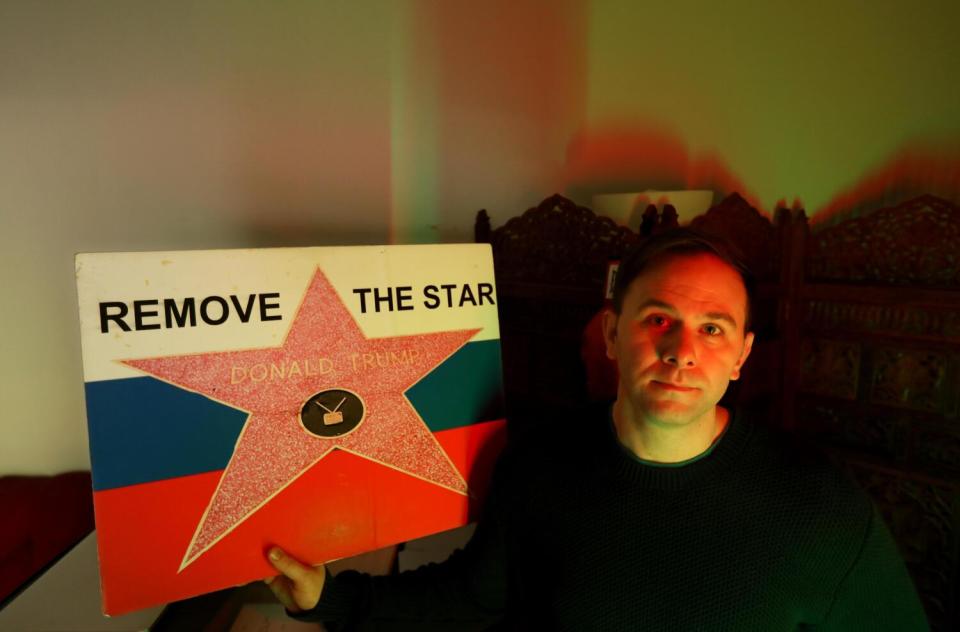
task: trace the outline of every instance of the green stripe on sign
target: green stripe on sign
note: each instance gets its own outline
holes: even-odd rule
[[[463,347],[407,391],[406,395],[430,429],[434,432],[505,417],[505,412],[502,383],[500,341],[496,339],[469,343]]]

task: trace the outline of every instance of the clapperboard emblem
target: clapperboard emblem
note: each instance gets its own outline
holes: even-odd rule
[[[326,411],[323,416],[324,425],[335,425],[344,422],[343,413],[338,410],[346,400],[345,396],[332,411],[317,400],[315,403]]]

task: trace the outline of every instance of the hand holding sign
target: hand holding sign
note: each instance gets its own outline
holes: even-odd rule
[[[264,580],[281,603],[291,612],[299,612],[312,609],[318,602],[324,586],[326,575],[326,570],[323,564],[316,567],[307,566],[284,553],[281,549],[274,547],[269,551],[268,558],[275,569],[279,571],[282,575]]]

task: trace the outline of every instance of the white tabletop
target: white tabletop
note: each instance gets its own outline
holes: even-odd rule
[[[96,541],[95,532],[90,534],[3,609],[0,613],[0,630],[22,632],[92,632],[111,631],[134,632],[148,629],[163,610],[160,606],[116,617],[107,617],[102,614]]]

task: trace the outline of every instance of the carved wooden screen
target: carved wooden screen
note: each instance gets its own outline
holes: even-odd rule
[[[790,326],[797,332],[795,349],[786,352],[796,358],[794,419],[788,420],[799,433],[809,435],[845,464],[878,504],[896,538],[936,630],[960,630],[957,610],[958,524],[960,512],[960,418],[960,208],[933,197],[924,197],[820,230],[797,230],[793,248],[803,251],[802,281],[792,292]]]
[[[960,630],[957,610],[960,482],[960,209],[931,196],[809,233],[804,214],[780,209],[773,223],[734,194],[691,222],[697,229],[729,239],[742,253],[760,281],[753,309],[757,342],[741,383],[725,401],[767,409],[770,419],[819,443],[849,468],[878,504],[905,557],[935,630]],[[601,306],[606,263],[643,237],[555,195],[494,231],[482,211],[477,218],[477,241],[492,242],[497,276],[505,384],[510,415],[532,422],[587,398],[578,347],[584,326]],[[675,223],[675,215],[646,216],[644,235]]]
[[[620,256],[638,237],[635,233],[556,194],[491,232],[484,211],[478,215],[477,241],[489,241],[493,248],[499,305],[505,389],[511,419],[523,418],[536,422],[547,411],[563,410],[586,400],[584,370],[579,357],[579,342],[586,323],[602,307],[604,283],[608,259]]]
[[[492,243],[498,287],[505,387],[511,417],[527,417],[534,421],[544,411],[567,408],[586,400],[584,371],[579,354],[582,333],[587,322],[601,308],[607,261],[618,258],[643,237],[556,194],[493,231],[485,212],[478,213],[475,240]],[[782,343],[778,331],[777,309],[783,298],[781,262],[782,243],[789,238],[789,226],[779,221],[776,226],[735,193],[692,222],[697,229],[726,238],[743,255],[759,280],[753,312],[754,328],[759,338],[740,383],[732,387],[724,402],[731,405],[746,404],[771,411],[770,418],[777,418],[780,404]],[[676,224],[676,215],[668,208],[658,217],[654,207],[645,214],[643,234],[655,233]]]

